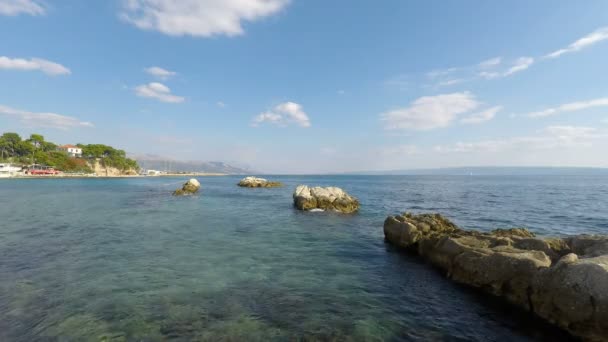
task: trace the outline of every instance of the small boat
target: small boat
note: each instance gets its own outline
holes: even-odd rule
[[[22,168],[17,166],[12,165],[7,163],[2,163],[4,164],[0,164],[0,178],[8,178],[16,176],[17,174],[21,172]]]

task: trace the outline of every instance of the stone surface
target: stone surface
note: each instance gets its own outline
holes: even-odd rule
[[[189,180],[185,183],[184,184],[181,189],[177,189],[173,194],[174,196],[178,196],[191,195],[197,193],[200,189],[201,186],[198,180],[194,178]]]
[[[300,185],[295,190],[293,196],[294,204],[297,209],[311,211],[309,210],[317,209],[347,213],[352,213],[358,211],[360,205],[358,200],[341,189],[336,187],[309,187],[305,185]]]
[[[138,174],[137,170],[129,169],[125,170],[121,170],[117,168],[113,167],[104,166],[98,159],[93,162],[88,162],[88,164],[91,168],[94,173],[98,176],[105,177],[110,177],[131,176],[135,176]]]
[[[384,225],[385,239],[392,244],[415,252],[443,271],[452,280],[478,288],[505,299],[514,304],[528,310],[568,331],[573,335],[587,341],[608,341],[608,236],[584,235],[562,238],[539,239],[526,229],[519,228],[495,230],[489,233],[463,230],[439,214],[425,214],[419,215],[405,214],[386,218]]]
[[[238,186],[242,187],[257,188],[263,188],[282,187],[283,185],[281,182],[269,181],[267,179],[254,177],[247,177],[243,179],[238,183]]]

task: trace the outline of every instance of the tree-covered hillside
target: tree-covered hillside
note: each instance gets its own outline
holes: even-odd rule
[[[77,158],[69,156],[66,152],[59,151],[57,144],[46,141],[42,135],[38,134],[31,134],[29,139],[23,139],[16,133],[3,133],[0,137],[0,161],[6,161],[25,165],[36,164],[40,164],[50,166],[62,171],[69,172],[92,172],[90,165],[97,159],[104,167],[113,167],[123,171],[128,170],[138,170],[139,168],[136,161],[126,157],[125,151],[116,149],[110,146],[99,144],[77,144],[83,151],[82,158]]]

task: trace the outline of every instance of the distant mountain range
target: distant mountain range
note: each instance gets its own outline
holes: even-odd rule
[[[228,164],[229,163],[210,161],[211,162],[191,161],[164,160],[157,157],[141,156],[134,156],[141,168],[147,170],[154,170],[174,172],[190,172],[213,173],[236,174],[248,174],[253,172],[245,167],[240,167]]]
[[[458,167],[456,168],[418,169],[412,170],[367,171],[345,173],[345,174],[364,175],[472,175],[476,176],[491,175],[608,175],[608,168],[569,167]]]

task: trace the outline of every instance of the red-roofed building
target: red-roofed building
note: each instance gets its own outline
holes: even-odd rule
[[[82,157],[82,148],[72,145],[67,144],[69,145],[60,146],[59,145],[58,150],[65,152],[72,157],[78,157],[78,158]]]

